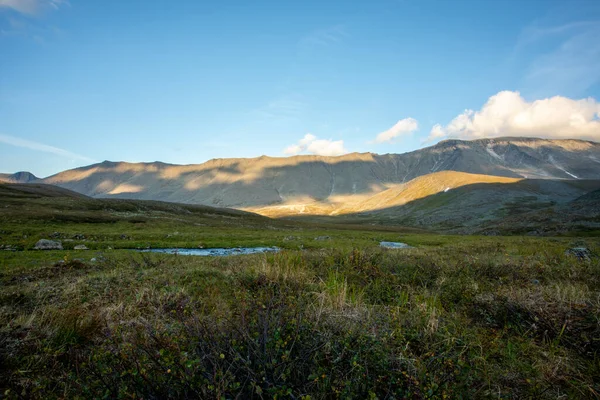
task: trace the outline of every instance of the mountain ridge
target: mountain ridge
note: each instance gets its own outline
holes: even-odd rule
[[[565,144],[570,142],[580,144],[586,144],[600,147],[600,143],[588,140],[578,139],[549,139],[530,137],[517,137],[506,136],[506,137],[474,139],[473,140],[453,139],[445,139],[433,145],[403,153],[352,152],[337,156],[305,155],[283,156],[274,156],[264,155],[253,157],[237,157],[213,158],[201,163],[184,164],[170,163],[157,160],[155,161],[143,161],[137,162],[105,160],[101,162],[71,169],[66,171],[84,169],[99,165],[116,165],[120,164],[153,165],[157,164],[166,166],[181,167],[198,166],[207,164],[218,163],[225,161],[234,162],[246,161],[244,162],[256,161],[261,159],[280,160],[308,160],[312,161],[316,160],[343,161],[349,158],[359,156],[366,159],[370,157],[377,156],[383,157],[388,156],[401,156],[420,152],[424,150],[454,145],[465,144],[477,142],[486,143],[494,143],[506,141],[513,142],[529,142],[542,141],[548,143],[553,143],[555,142]],[[65,172],[62,171],[44,178],[35,178],[40,179],[47,179]],[[600,164],[600,159],[596,161]]]
[[[289,207],[291,213],[304,207],[334,211],[340,204],[366,202],[373,196],[422,176],[445,171],[518,179],[537,179],[572,180],[583,179],[600,180],[600,143],[582,140],[566,139],[507,138],[467,140],[450,139],[422,149],[400,154],[351,153],[340,156],[301,155],[290,157],[218,158],[199,164],[178,165],[161,162],[135,163],[107,161],[61,172],[35,182],[55,185],[92,197],[155,200],[243,209],[259,209],[267,207]]]
[[[470,141],[455,140],[445,141],[423,149],[401,154],[353,153],[336,157],[305,155],[290,157],[268,157],[225,159],[213,159],[201,164],[178,165],[159,162],[147,163],[104,162],[62,172],[46,178],[41,182],[58,185],[94,197],[114,197],[146,199],[241,208],[280,204],[336,201],[335,195],[372,195],[386,189],[388,185],[408,182],[416,177],[439,171],[448,170],[484,175],[537,179],[600,179],[600,143],[576,140],[554,140],[525,138],[511,139],[496,138]]]
[[[273,217],[292,217],[298,215],[334,216],[355,215],[369,219],[409,222],[416,226],[443,225],[455,229],[469,223],[469,213],[461,209],[467,207],[477,211],[480,218],[498,218],[520,206],[524,210],[568,202],[600,187],[600,143],[572,139],[494,138],[467,141],[452,139],[416,151],[400,154],[352,153],[336,157],[310,155],[222,159],[213,159],[201,164],[178,165],[161,162],[135,163],[106,161],[62,172],[38,181],[68,189],[91,197],[153,200],[241,209]],[[431,210],[430,205],[439,203],[440,209]],[[457,222],[452,225],[442,223],[445,219]],[[412,220],[408,212],[414,212]]]

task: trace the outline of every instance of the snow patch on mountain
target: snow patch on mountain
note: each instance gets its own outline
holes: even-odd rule
[[[576,179],[580,179],[578,177],[565,169],[557,163],[551,155],[548,158],[548,159],[555,167],[564,172],[570,176]]]
[[[493,148],[491,143],[489,144],[487,144],[486,149],[487,153],[491,155],[492,157],[501,161],[504,161],[504,158],[496,153]]]

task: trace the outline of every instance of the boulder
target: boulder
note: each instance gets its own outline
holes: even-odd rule
[[[74,245],[74,250],[88,250],[87,246],[83,245],[76,245],[75,247]]]
[[[34,249],[39,250],[64,250],[60,241],[55,241],[44,239],[40,239],[36,244],[34,248]]]
[[[324,241],[331,240],[331,237],[329,236],[319,236],[313,239],[316,241]]]
[[[582,261],[589,260],[591,259],[591,254],[590,250],[584,247],[575,247],[567,250],[566,250],[565,254],[568,255],[575,257]]]

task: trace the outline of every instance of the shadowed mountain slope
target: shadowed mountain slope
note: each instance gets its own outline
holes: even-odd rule
[[[553,235],[574,232],[596,236],[600,235],[600,190],[595,190],[567,203],[563,203],[552,206],[520,213],[516,213],[487,226],[479,231],[483,233],[492,233],[497,232],[515,234]]]
[[[379,194],[372,198],[385,197],[385,201],[364,206],[360,204],[341,209],[338,216],[297,216],[292,218],[327,222],[335,220],[355,223],[400,224],[458,233],[542,233],[546,232],[561,233],[577,230],[600,229],[598,193],[600,193],[600,180],[571,180],[515,179],[466,174],[455,172],[441,172],[418,178],[406,184]],[[439,190],[441,182],[453,182],[448,189]],[[352,212],[343,212],[346,210],[361,210]]]
[[[88,198],[88,197],[79,193],[70,190],[47,184],[36,184],[0,183],[0,198],[54,198],[58,197],[63,198]]]
[[[576,140],[553,140],[518,138],[500,138],[469,141],[450,140],[411,153],[378,155],[369,153],[355,153],[337,157],[303,156],[284,158],[263,157],[251,159],[216,159],[197,165],[174,165],[157,162],[151,163],[136,163],[106,162],[63,172],[45,179],[44,183],[56,185],[94,197],[109,197],[147,199],[248,209],[260,209],[266,206],[289,207],[289,213],[334,212],[340,205],[348,202],[367,201],[373,196],[418,177],[440,171],[454,171],[511,178],[546,179],[600,179],[600,143]]]
[[[0,183],[0,221],[41,221],[95,223],[110,223],[119,221],[142,222],[149,218],[191,220],[199,218],[210,222],[209,226],[215,222],[226,225],[241,221],[261,226],[270,221],[268,218],[248,212],[234,209],[218,208],[207,206],[171,203],[156,201],[146,201],[123,199],[96,199],[59,187],[43,184],[18,184]]]
[[[0,182],[15,183],[29,183],[34,182],[39,180],[39,178],[29,172],[25,171],[22,171],[11,174],[0,174]]]

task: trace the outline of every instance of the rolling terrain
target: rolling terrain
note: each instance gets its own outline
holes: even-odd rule
[[[124,249],[154,247],[183,247],[187,248],[208,247],[275,246],[284,248],[313,247],[322,247],[324,243],[334,245],[333,233],[343,238],[352,238],[354,243],[378,244],[380,240],[396,240],[399,233],[425,233],[422,229],[399,227],[360,227],[347,224],[339,225],[297,221],[277,220],[241,210],[146,200],[116,199],[94,199],[66,189],[44,184],[12,184],[0,183],[0,245],[6,245],[19,250],[33,249],[37,240],[41,238],[68,239],[63,245],[66,250],[78,245],[85,245],[90,248],[105,248]],[[317,240],[320,236],[327,240]]]
[[[406,183],[389,185],[387,189],[370,196],[346,196],[335,202],[317,202],[299,205],[280,205],[246,208],[246,210],[274,218],[283,218],[317,222],[413,226],[451,233],[470,234],[562,234],[570,232],[600,232],[600,211],[596,202],[600,180],[566,179],[524,179],[474,174],[452,171],[443,171],[420,176]]]
[[[574,222],[583,221],[587,230],[598,224],[600,185],[597,179],[533,179],[439,170],[401,183],[389,183],[374,194],[351,197],[352,202],[327,204],[329,215],[274,219],[241,210],[151,200],[96,198],[44,183],[0,184],[0,391],[7,399],[32,398],[320,398],[334,391],[339,398],[506,398],[596,398],[600,333],[598,327],[599,243],[598,237],[455,236],[402,227],[401,223],[463,233],[470,230],[489,234],[544,227],[580,231]],[[139,252],[157,248],[227,248],[278,246],[280,253],[205,257]],[[60,249],[37,250],[40,239],[60,243]],[[410,246],[402,249],[381,248],[381,241],[400,241]],[[323,212],[316,201],[314,213]]]
[[[395,207],[403,206],[411,202],[467,185],[478,183],[512,183],[517,182],[521,179],[495,176],[470,174],[452,171],[442,171],[421,176],[405,183],[388,185],[388,188],[368,197],[362,196],[347,196],[337,202],[324,204],[319,208],[319,204],[296,206],[270,206],[253,209],[257,213],[273,217],[281,217],[292,216],[296,214],[305,215],[328,215],[332,217],[359,213],[368,215]]]
[[[255,208],[269,206],[321,206],[347,202],[348,198],[365,200],[398,184],[406,183],[420,176],[442,171],[452,171],[512,178],[541,179],[600,179],[600,144],[578,140],[553,140],[518,138],[501,138],[470,141],[448,140],[431,147],[404,154],[390,154],[354,153],[338,157],[300,156],[285,158],[262,157],[251,159],[215,159],[199,165],[174,165],[157,162],[143,163],[105,162],[62,172],[44,179],[44,183],[56,185],[93,197],[131,198],[238,208]]]
[[[105,162],[62,172],[41,180],[28,173],[19,173],[3,178],[11,181],[38,182],[68,189],[93,198],[141,199],[239,209],[275,218],[283,217],[324,221],[350,221],[360,223],[399,224],[459,233],[485,233],[504,232],[509,225],[514,232],[540,232],[532,221],[540,221],[540,215],[547,215],[545,222],[558,232],[580,229],[597,229],[596,212],[572,215],[582,223],[553,223],[553,218],[571,214],[568,204],[592,191],[600,189],[600,144],[581,140],[554,140],[519,138],[502,138],[469,141],[449,140],[411,153],[378,155],[369,153],[355,153],[337,157],[303,156],[284,158],[263,157],[252,159],[216,159],[197,165],[175,165],[158,162],[144,163]],[[510,217],[522,214],[531,216],[531,220]]]
[[[444,235],[396,226],[338,225],[270,218],[237,210],[143,200],[95,198],[44,184],[0,184],[0,393],[6,399],[91,398],[392,398],[438,399],[451,398],[597,398],[599,370],[599,238],[492,237]],[[244,247],[279,246],[280,253],[200,257],[137,251],[152,248]],[[414,179],[404,190],[412,193],[409,205],[434,199],[432,179],[440,184],[472,182],[472,175],[446,172]],[[542,193],[554,180],[520,180],[480,176],[483,186],[539,185]],[[578,211],[598,206],[598,191],[590,192],[567,204]],[[411,247],[399,249],[381,248],[380,241],[402,241]],[[39,240],[60,242],[60,248],[37,250]],[[394,204],[393,190],[380,198],[384,205]],[[588,181],[567,181],[575,192]],[[572,248],[585,248],[584,257],[572,256]],[[469,185],[440,193],[446,196]]]
[[[363,201],[349,201],[336,209],[313,209],[311,214],[292,215],[286,207],[267,207],[256,211],[261,214],[276,217],[283,216],[298,220],[350,222],[357,224],[372,223],[392,225],[396,224],[419,227],[454,233],[475,233],[494,234],[505,233],[558,234],[575,231],[600,231],[600,211],[596,202],[600,180],[574,180],[522,179],[470,174],[452,171],[445,171],[422,176],[404,184],[394,186]]]

